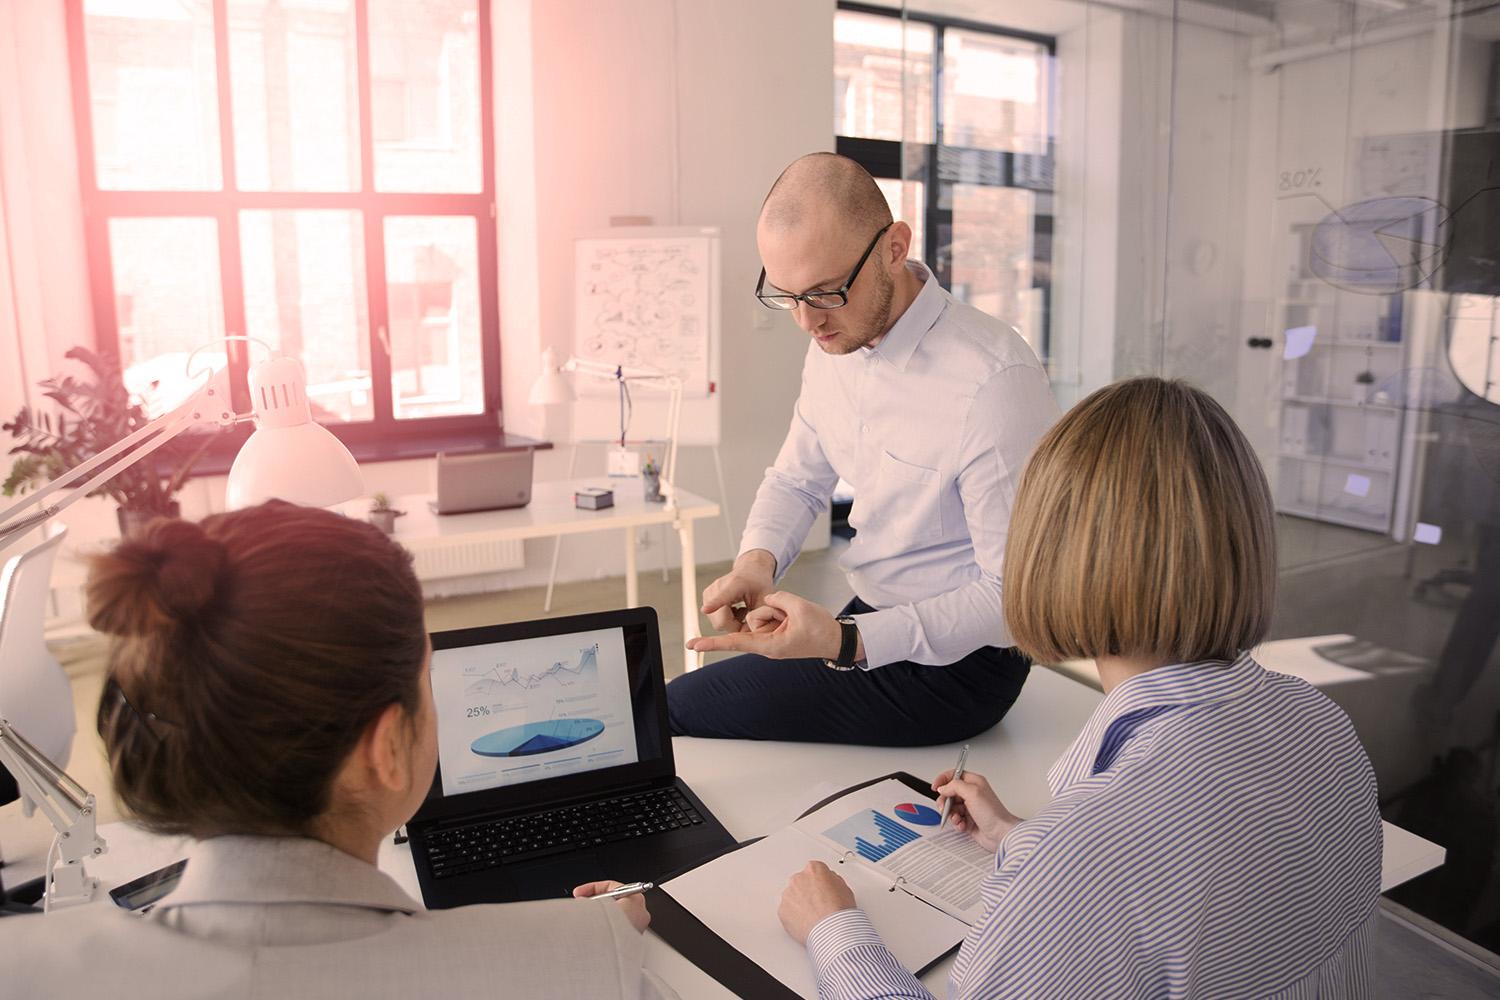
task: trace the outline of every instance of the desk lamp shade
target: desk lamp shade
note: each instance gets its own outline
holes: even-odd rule
[[[361,496],[365,492],[360,471],[348,449],[329,431],[313,421],[306,391],[307,378],[301,361],[291,357],[277,357],[261,363],[248,375],[256,428],[239,451],[230,470],[226,490],[226,508],[234,510],[277,499],[308,506],[326,507]]]
[[[575,394],[567,376],[556,363],[555,354],[550,347],[543,351],[541,361],[541,369],[530,390],[529,404],[541,406],[571,403],[575,398]]]

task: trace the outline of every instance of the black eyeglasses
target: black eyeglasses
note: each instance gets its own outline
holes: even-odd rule
[[[766,273],[763,267],[754,293],[762,304],[770,308],[786,311],[794,310],[799,302],[804,302],[813,308],[827,310],[840,308],[847,304],[847,293],[881,237],[895,222],[890,222],[878,231],[842,286],[836,290],[826,290],[797,294],[782,291],[771,286],[771,292],[764,291],[766,284]]]

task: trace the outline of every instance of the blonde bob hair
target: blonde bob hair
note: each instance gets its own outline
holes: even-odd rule
[[[1205,392],[1179,381],[1141,376],[1096,391],[1065,414],[1041,440],[1026,467],[1014,505],[1003,570],[1005,614],[1017,647],[1042,663],[1107,655],[1150,658],[1167,664],[1232,659],[1265,636],[1274,604],[1276,558],[1272,501],[1266,477],[1246,438],[1223,408]]]

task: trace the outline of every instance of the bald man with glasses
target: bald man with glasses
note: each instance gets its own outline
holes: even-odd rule
[[[766,307],[788,311],[811,339],[787,439],[759,489],[733,570],[705,589],[703,610],[719,634],[691,640],[690,649],[742,653],[676,679],[667,688],[671,726],[678,735],[889,745],[927,745],[966,739],[995,725],[1017,697],[1030,666],[1011,646],[1002,611],[1001,568],[1011,506],[1020,474],[1035,442],[1059,415],[1044,369],[1025,341],[1010,326],[953,298],[922,264],[907,259],[913,233],[907,223],[895,221],[874,179],[851,159],[819,152],[793,162],[770,189],[758,221],[757,241],[764,266],[754,294]],[[840,562],[856,596],[839,614],[776,587],[841,478],[854,486],[854,538]]]

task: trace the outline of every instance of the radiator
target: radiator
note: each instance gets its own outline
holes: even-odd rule
[[[417,544],[407,544],[413,553],[415,574],[422,582],[496,574],[521,569],[524,565],[524,543],[519,540],[480,540],[468,539],[461,537],[425,540]]]

